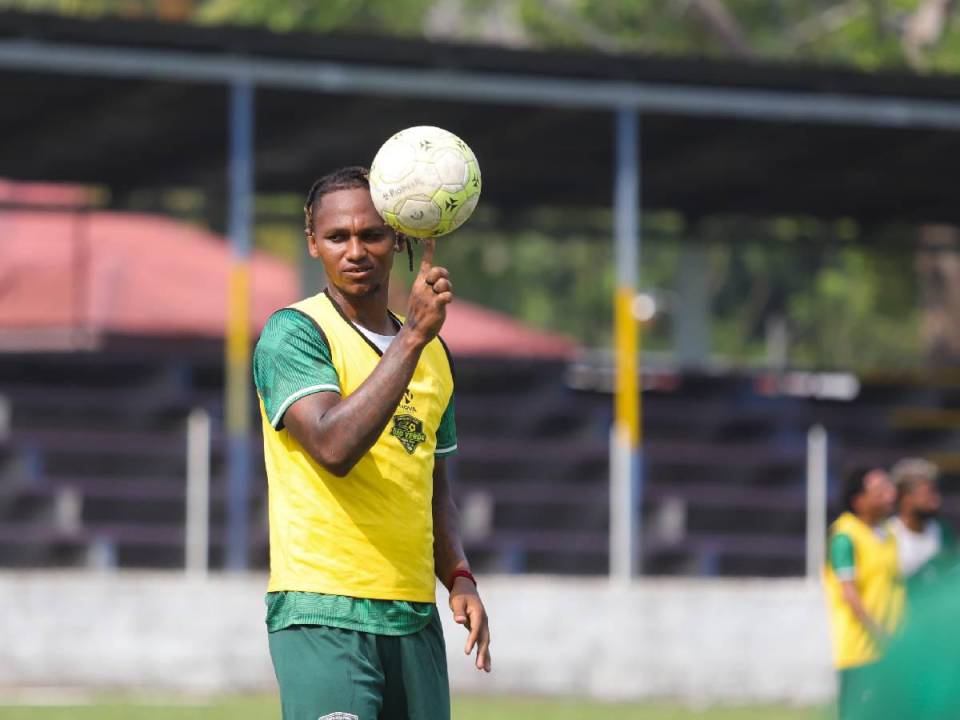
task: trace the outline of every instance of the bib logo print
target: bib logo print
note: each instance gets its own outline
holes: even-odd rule
[[[320,717],[316,720],[359,720],[358,715],[342,712],[335,712]]]
[[[417,414],[417,409],[413,404],[414,394],[408,387],[404,392],[397,409],[408,414]]]
[[[418,446],[426,440],[426,436],[423,432],[423,423],[420,419],[408,414],[401,414],[393,416],[393,427],[390,432],[392,436],[398,439],[408,453],[412,455]]]

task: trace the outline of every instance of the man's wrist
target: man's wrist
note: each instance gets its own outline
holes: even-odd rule
[[[449,579],[448,588],[452,591],[457,579],[460,578],[464,578],[472,583],[475,588],[477,587],[477,583],[476,579],[468,569],[463,568],[459,568],[454,570]]]
[[[411,326],[405,324],[398,332],[395,341],[400,340],[403,348],[409,352],[418,353],[422,351],[429,342],[429,339],[422,338],[419,333],[414,330]]]

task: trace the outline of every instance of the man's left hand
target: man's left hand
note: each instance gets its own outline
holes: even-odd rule
[[[465,654],[470,655],[475,647],[477,648],[476,667],[489,673],[491,669],[491,658],[489,649],[490,641],[490,634],[487,614],[476,587],[470,579],[463,577],[457,577],[450,592],[449,603],[455,622],[465,626],[469,633],[465,648]]]

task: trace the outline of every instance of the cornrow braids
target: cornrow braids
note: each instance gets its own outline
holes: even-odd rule
[[[313,236],[313,223],[315,208],[324,195],[335,191],[360,188],[369,190],[369,170],[361,166],[347,166],[334,171],[314,181],[309,189],[304,207],[305,227],[305,233],[308,238]],[[409,270],[413,272],[413,242],[417,240],[402,233],[397,233],[398,239],[405,243],[407,253]]]
[[[418,239],[414,237],[408,236],[402,233],[398,233],[398,237],[402,239],[405,244],[408,258],[408,267],[410,272],[412,272],[414,267],[413,247],[413,243],[418,241]]]
[[[850,471],[845,478],[842,490],[842,497],[843,509],[848,511],[853,512],[854,508],[854,503],[857,497],[866,490],[866,479],[868,475],[879,468],[875,467],[861,466]]]
[[[348,166],[334,171],[316,180],[309,189],[304,207],[305,223],[305,232],[308,237],[313,236],[313,221],[315,208],[323,196],[335,191],[360,188],[369,190],[369,172],[367,168],[360,166]]]

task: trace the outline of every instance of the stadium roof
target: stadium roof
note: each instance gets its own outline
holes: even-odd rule
[[[106,212],[10,210],[0,213],[0,350],[91,348],[107,336],[132,336],[156,338],[223,338],[226,322],[229,249],[223,238],[181,222],[144,214]],[[454,355],[476,357],[569,358],[576,348],[574,341],[560,335],[534,330],[509,317],[459,299],[450,306],[443,336]],[[259,251],[253,257],[251,322],[254,338],[271,312],[299,299],[300,279],[294,267]],[[70,188],[25,188],[18,193],[6,192],[11,187],[0,180],[0,198],[14,194],[24,199],[70,199]],[[402,292],[393,299],[399,309],[406,304]]]
[[[613,189],[614,108],[635,107],[641,112],[642,197],[645,207],[677,209],[693,217],[716,212],[803,213],[827,217],[960,222],[953,179],[960,142],[960,81],[949,77],[883,73],[869,74],[833,68],[655,58],[571,52],[540,52],[373,37],[270,33],[264,30],[108,20],[85,21],[30,14],[0,13],[0,137],[6,138],[0,158],[0,175],[21,179],[95,182],[121,192],[181,183],[223,191],[226,159],[227,82],[246,77],[256,85],[256,185],[259,190],[302,192],[314,176],[331,167],[367,161],[391,131],[413,124],[438,124],[461,134],[476,150],[485,174],[484,202],[504,209],[507,223],[512,211],[538,205],[610,205]]]

